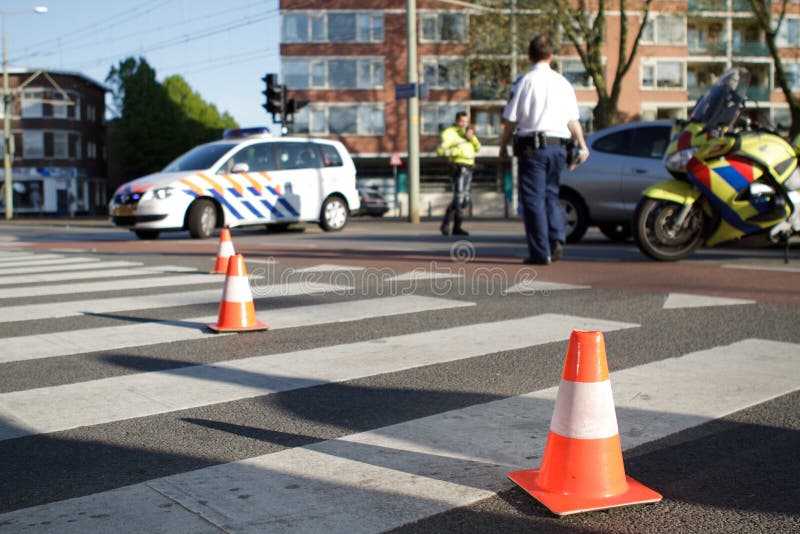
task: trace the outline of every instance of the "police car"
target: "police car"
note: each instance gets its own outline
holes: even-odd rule
[[[186,230],[195,238],[208,238],[216,228],[263,224],[285,226],[293,222],[317,222],[324,231],[339,231],[346,225],[351,211],[360,208],[354,163],[343,145],[336,141],[286,137],[272,138],[266,128],[226,130],[222,140],[197,146],[165,167],[162,172],[149,175],[124,184],[117,189],[109,205],[111,220],[114,225],[131,229],[140,239],[155,239],[163,231]]]

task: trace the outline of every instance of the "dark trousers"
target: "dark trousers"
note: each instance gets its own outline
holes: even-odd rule
[[[466,165],[453,165],[450,177],[453,190],[453,197],[445,213],[443,224],[448,226],[452,217],[454,220],[454,229],[460,229],[463,221],[463,210],[468,207],[470,200],[470,194],[472,179],[473,167]]]
[[[566,156],[564,148],[557,144],[550,144],[542,149],[527,149],[519,157],[519,200],[523,210],[523,217],[530,259],[545,260],[551,256],[550,241],[565,242],[565,235],[559,198],[560,174],[566,165]]]

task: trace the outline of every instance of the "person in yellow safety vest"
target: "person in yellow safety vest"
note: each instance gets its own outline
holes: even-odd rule
[[[453,189],[453,198],[447,208],[440,228],[442,235],[470,235],[462,228],[463,216],[463,211],[470,204],[470,193],[475,155],[480,149],[481,145],[469,122],[469,115],[465,112],[461,111],[456,114],[454,124],[441,132],[437,153],[448,158],[452,166],[451,175],[451,182]],[[454,222],[452,232],[450,226],[451,218]]]

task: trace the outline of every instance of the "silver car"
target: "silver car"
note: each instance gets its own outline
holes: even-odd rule
[[[568,243],[580,241],[590,225],[597,225],[603,234],[613,240],[624,241],[631,236],[631,221],[635,207],[641,197],[642,190],[654,183],[672,178],[664,166],[662,159],[670,140],[671,120],[626,123],[595,132],[586,138],[590,151],[588,160],[574,170],[562,172],[561,179],[560,197]]]

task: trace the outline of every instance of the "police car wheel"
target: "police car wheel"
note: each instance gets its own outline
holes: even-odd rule
[[[217,223],[217,213],[214,205],[209,199],[198,199],[190,206],[187,217],[187,226],[191,236],[197,239],[204,239],[210,237],[213,233]]]
[[[344,228],[348,221],[349,210],[345,201],[341,197],[333,196],[325,200],[321,209],[319,226],[325,231],[339,231]]]

